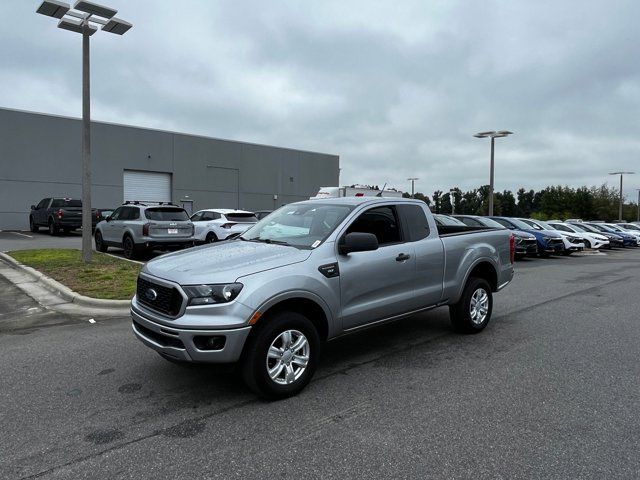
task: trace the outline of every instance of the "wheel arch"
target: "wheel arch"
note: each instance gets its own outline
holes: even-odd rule
[[[462,285],[463,290],[470,278],[482,278],[488,282],[493,292],[496,292],[498,288],[498,277],[497,270],[491,262],[487,260],[478,260],[469,270]]]
[[[329,336],[329,324],[330,314],[327,308],[314,298],[308,295],[305,295],[300,292],[293,295],[275,299],[267,303],[257,310],[263,313],[257,323],[268,321],[268,316],[281,311],[293,311],[302,314],[312,322],[316,329],[321,340],[326,341]]]

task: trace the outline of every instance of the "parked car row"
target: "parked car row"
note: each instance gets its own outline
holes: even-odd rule
[[[592,249],[632,247],[640,246],[640,225],[633,223],[609,223],[598,221],[590,221],[586,222],[578,219],[541,221],[533,219],[495,216],[489,217],[470,215],[439,215],[434,216],[437,223],[441,225],[464,225],[478,227],[505,228],[510,230],[514,234],[516,247],[516,258],[521,258],[527,255],[545,257],[554,254],[568,255],[586,249]]]

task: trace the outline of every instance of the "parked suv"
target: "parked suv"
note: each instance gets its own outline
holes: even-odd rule
[[[193,246],[194,242],[194,227],[188,216],[187,212],[182,208],[169,203],[162,203],[150,205],[137,202],[132,203],[128,202],[118,208],[108,217],[97,225],[94,238],[96,249],[101,252],[106,252],[110,246],[122,248],[125,257],[130,259],[138,257],[155,249],[172,249]]]
[[[47,198],[43,199],[36,205],[32,205],[29,217],[29,223],[31,232],[38,232],[40,227],[46,227],[51,235],[57,235],[61,231],[68,233],[82,227],[82,200],[65,197],[66,198]],[[92,209],[92,228],[96,225],[98,218],[96,209]]]
[[[254,213],[241,210],[219,209],[206,209],[197,212],[191,216],[191,220],[194,224],[195,230],[195,241],[200,242],[211,243],[239,235],[255,224],[258,220]]]

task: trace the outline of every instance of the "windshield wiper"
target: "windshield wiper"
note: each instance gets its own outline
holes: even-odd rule
[[[260,238],[246,239],[242,237],[238,237],[243,240],[248,241],[265,243],[270,244],[276,244],[281,245],[290,246],[292,245],[285,241],[270,239],[262,239]]]

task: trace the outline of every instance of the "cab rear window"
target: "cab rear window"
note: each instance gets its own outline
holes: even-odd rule
[[[177,208],[171,208],[162,207],[158,208],[149,208],[145,210],[145,217],[150,220],[161,221],[185,221],[189,220],[188,215],[185,210]]]
[[[82,207],[82,202],[81,200],[71,199],[53,199],[52,201],[51,208],[77,207]]]

